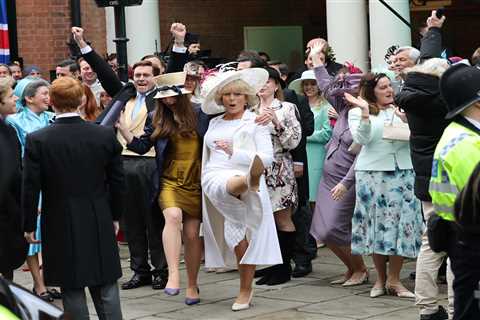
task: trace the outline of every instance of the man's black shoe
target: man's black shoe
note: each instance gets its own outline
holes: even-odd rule
[[[294,269],[291,276],[295,278],[304,277],[312,272],[312,265],[311,263],[307,263],[305,264],[296,264]]]
[[[435,313],[427,315],[422,315],[420,316],[420,320],[444,320],[448,319],[448,315],[446,311],[443,307],[444,306],[439,306],[438,310]]]
[[[168,278],[166,277],[162,277],[159,275],[154,275],[153,278],[152,285],[152,289],[156,290],[160,290],[165,288],[168,281]]]
[[[122,290],[126,290],[133,289],[152,284],[152,277],[149,275],[140,275],[136,273],[135,273],[130,280],[122,284],[122,287],[121,285]]]

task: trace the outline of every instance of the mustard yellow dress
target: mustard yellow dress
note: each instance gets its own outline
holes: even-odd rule
[[[200,156],[201,154],[201,144],[196,132],[192,132],[190,136],[183,136],[179,134],[174,135],[170,138],[166,154],[161,183],[161,189],[159,197],[159,205],[162,210],[166,208],[176,207],[182,209],[182,211],[192,217],[201,219],[201,186],[200,182],[201,166]]]

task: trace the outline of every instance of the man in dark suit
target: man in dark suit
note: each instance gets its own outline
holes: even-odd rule
[[[13,79],[4,78],[0,80],[0,274],[9,280],[13,280],[13,270],[21,266],[24,262],[26,258],[28,247],[23,235],[23,223],[20,206],[21,190],[21,155],[20,144],[15,129],[4,121],[7,116],[16,112],[15,103],[17,99],[13,94],[11,87]]]
[[[126,209],[124,218],[125,226],[125,231],[130,253],[130,267],[134,273],[130,280],[122,284],[122,290],[132,289],[151,284],[153,289],[164,289],[168,279],[168,271],[162,243],[163,218],[157,203],[157,195],[153,193],[156,175],[155,152],[153,148],[143,156],[139,155],[126,149],[126,142],[121,135],[117,133],[117,137],[123,148],[122,155],[126,179],[127,190]],[[153,97],[157,94],[153,77],[159,74],[160,70],[149,61],[140,61],[133,65],[133,83],[123,84],[106,61],[102,58],[84,41],[82,28],[72,27],[74,38],[81,50],[82,56],[96,73],[104,89],[113,99],[101,115],[97,118],[96,122],[108,127],[113,127],[119,117],[124,117],[129,126],[129,130],[137,137],[142,136],[147,115],[155,109],[156,103]],[[153,271],[149,263],[149,252]]]
[[[81,103],[84,92],[81,83],[67,76],[54,81],[50,89],[50,97],[56,116],[55,122],[50,126],[27,135],[24,159],[23,193],[22,200],[25,219],[24,231],[28,243],[39,243],[35,238],[35,230],[39,193],[42,192],[42,245],[44,278],[47,285],[61,287],[64,309],[70,319],[88,319],[89,315],[84,289],[88,287],[100,319],[122,319],[117,281],[122,275],[115,235],[118,230],[118,220],[124,208],[125,185],[121,154],[122,149],[115,136],[113,129],[86,122],[77,114],[77,108]]]

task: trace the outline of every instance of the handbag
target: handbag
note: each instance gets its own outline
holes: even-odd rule
[[[399,141],[409,141],[410,139],[410,130],[408,124],[403,122],[393,122],[395,117],[395,114],[394,114],[390,123],[384,125],[382,138],[386,140]]]

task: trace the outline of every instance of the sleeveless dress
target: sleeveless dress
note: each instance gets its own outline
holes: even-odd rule
[[[180,134],[173,135],[170,139],[163,170],[161,184],[161,190],[159,196],[159,205],[162,210],[173,207],[177,207],[190,216],[196,218],[201,218],[201,186],[200,182],[201,166],[200,158],[201,146],[198,136],[196,132],[192,132],[189,136],[183,136]]]

